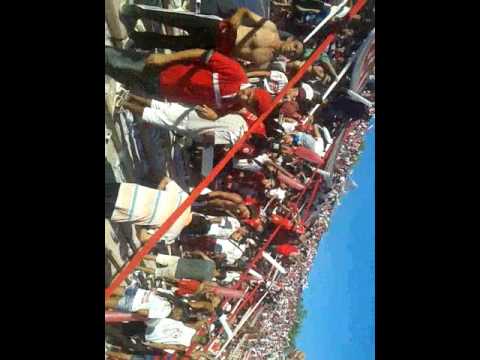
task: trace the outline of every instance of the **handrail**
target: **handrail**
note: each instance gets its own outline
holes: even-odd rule
[[[304,44],[314,36],[328,21],[339,13],[343,8],[349,0],[344,0],[338,7],[336,10],[330,12],[312,31],[303,41]]]
[[[355,55],[351,56],[347,63],[338,75],[337,79],[331,83],[329,87],[322,97],[322,101],[325,101],[326,99],[338,84],[353,63],[356,57]]]

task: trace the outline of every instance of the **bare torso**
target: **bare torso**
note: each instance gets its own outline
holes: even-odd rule
[[[279,37],[278,32],[269,27],[254,28],[241,25],[237,30],[236,46],[233,52],[233,56],[258,64],[262,64],[266,62],[270,62],[273,58],[275,51],[281,42]]]

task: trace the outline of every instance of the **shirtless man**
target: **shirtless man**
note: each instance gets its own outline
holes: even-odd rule
[[[201,17],[189,12],[182,13],[164,12],[133,5],[127,8],[129,15],[136,18],[146,18],[157,21],[166,25],[186,30],[191,34],[187,36],[170,36],[147,32],[131,32],[129,36],[135,42],[135,46],[145,50],[152,50],[156,48],[167,48],[177,51],[192,48],[213,48],[222,53],[250,62],[249,70],[268,68],[271,61],[278,55],[283,55],[293,60],[298,58],[303,52],[303,44],[291,37],[284,41],[281,40],[276,26],[272,21],[265,19],[246,8],[240,8],[227,21],[215,16]]]
[[[303,52],[303,44],[299,41],[291,37],[284,41],[281,40],[276,26],[272,21],[265,19],[245,8],[239,8],[237,11],[229,20],[233,27],[237,29],[236,45],[232,53],[236,57],[254,63],[248,68],[267,69],[271,61],[278,55],[283,55],[292,60],[297,59]]]

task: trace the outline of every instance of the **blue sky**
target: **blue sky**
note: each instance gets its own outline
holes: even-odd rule
[[[360,186],[341,197],[341,205],[336,207],[332,216],[329,230],[320,243],[317,255],[309,275],[309,288],[304,291],[304,304],[308,312],[296,341],[298,348],[306,353],[307,360],[363,360],[375,358],[374,315],[375,298],[374,294],[375,268],[374,263],[375,235],[375,130],[367,131],[365,148],[351,178]]]

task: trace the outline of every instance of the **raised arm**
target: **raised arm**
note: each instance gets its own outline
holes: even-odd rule
[[[191,308],[196,309],[204,309],[210,312],[210,313],[214,311],[215,309],[212,303],[208,301],[194,301],[190,300],[188,303]]]
[[[247,77],[266,77],[270,76],[270,73],[272,73],[268,70],[258,70],[256,71],[252,71],[247,73]]]
[[[210,258],[203,252],[199,250],[196,250],[190,253],[193,255],[196,255],[200,256],[203,260],[208,261],[215,262]]]
[[[277,30],[276,25],[271,21],[267,19],[263,18],[257,14],[244,7],[236,9],[238,10],[229,18],[229,22],[233,25],[234,28],[238,28],[241,25],[257,28],[262,27],[270,28],[273,30]]]
[[[330,61],[326,61],[325,59],[321,58],[320,57],[320,62],[322,67],[332,76],[336,79],[338,76],[335,69],[331,63]]]
[[[137,103],[129,102],[128,101],[123,104],[123,107],[131,112],[135,115],[136,115],[142,118],[144,110],[146,106],[145,105],[141,105]]]
[[[283,173],[287,176],[294,178],[295,176],[289,172],[281,166],[274,162],[275,161],[270,160],[266,160],[264,164],[266,166],[271,166],[275,168],[277,170]]]
[[[239,204],[243,203],[243,198],[239,194],[231,192],[219,191],[212,191],[207,194],[206,194],[208,199],[218,199],[230,201],[234,203]]]
[[[159,66],[157,67],[165,66],[171,63],[179,61],[198,60],[206,56],[208,50],[200,49],[190,49],[176,52],[169,54],[152,54],[145,59],[145,64],[148,66]],[[208,59],[205,59],[206,63]]]

